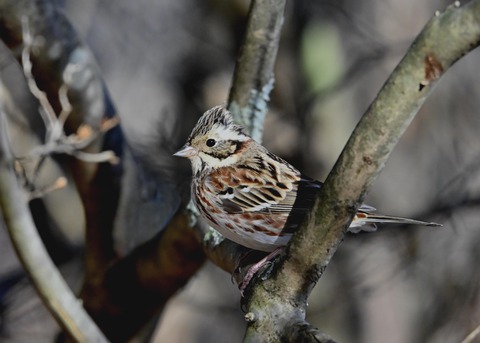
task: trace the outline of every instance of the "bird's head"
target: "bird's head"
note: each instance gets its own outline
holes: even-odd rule
[[[233,165],[239,161],[241,156],[241,152],[247,148],[252,139],[241,126],[235,123],[229,111],[220,105],[207,111],[202,115],[193,129],[186,143],[174,156],[183,157],[190,159],[194,175],[206,169],[214,169]]]

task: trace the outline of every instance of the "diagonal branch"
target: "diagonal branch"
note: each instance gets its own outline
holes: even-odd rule
[[[62,327],[78,342],[107,342],[107,340],[86,312],[81,303],[75,296],[62,277],[47,252],[35,227],[23,192],[18,185],[13,166],[13,159],[9,151],[9,146],[6,140],[6,120],[3,111],[0,114],[0,203],[1,213],[14,246],[17,251],[22,251],[18,255],[33,281],[33,283],[44,303]]]
[[[469,333],[461,343],[470,343],[474,342],[475,339],[480,336],[480,325],[473,330],[473,331]]]
[[[342,241],[345,233],[355,213],[377,175],[381,172],[387,159],[403,133],[439,79],[450,66],[480,43],[480,0],[475,0],[460,8],[458,2],[448,8],[443,13],[437,12],[413,43],[408,52],[392,74],[354,131],[316,200],[314,207],[293,239],[282,259],[270,278],[263,282],[257,284],[248,300],[248,308],[252,319],[245,337],[245,342],[256,342],[260,341],[275,342],[289,336],[284,328],[291,328],[293,323],[304,324],[307,297],[327,266],[332,256]],[[312,336],[308,341],[317,341]],[[272,318],[281,318],[276,322]]]
[[[101,164],[84,163],[84,161],[99,162],[98,158],[113,157],[105,149],[112,149],[120,156],[125,142],[119,125],[112,128],[117,122],[114,108],[95,62],[88,48],[82,44],[67,18],[51,0],[0,0],[0,37],[13,53],[22,52],[15,57],[22,65],[30,90],[39,102],[43,122],[47,128],[46,143],[33,150],[28,156],[42,158],[53,153],[69,154],[76,158],[61,159],[69,168],[82,199],[86,214],[86,226],[85,278],[81,293],[84,306],[108,338],[117,341],[125,341],[137,333],[147,321],[162,310],[166,302],[201,266],[204,260],[202,249],[193,231],[187,226],[185,214],[177,214],[163,231],[125,257],[119,258],[114,250],[112,233],[116,214],[120,188],[120,174],[125,165],[117,166],[105,163]],[[22,260],[32,250],[26,245],[18,244],[17,252]],[[31,125],[31,134],[35,135],[39,128],[38,121]],[[82,342],[96,342],[92,339],[81,339]],[[27,268],[28,273],[38,272]],[[42,263],[39,256],[36,263]],[[54,302],[53,294],[49,301]],[[42,168],[40,162],[36,169]]]
[[[109,339],[115,342],[123,342],[132,338],[154,315],[159,314],[171,296],[188,282],[193,274],[202,266],[205,258],[196,236],[192,234],[192,230],[188,224],[187,218],[182,211],[175,215],[166,228],[151,239],[135,249],[127,256],[114,262],[106,271],[99,286],[84,289],[84,293],[90,301],[85,305],[91,315],[102,329]]]
[[[52,1],[45,0],[5,0],[0,3],[0,37],[8,48],[14,53],[18,50],[17,60],[22,63],[26,78],[33,95],[39,100],[41,108],[40,113],[45,112],[42,118],[47,126],[46,144],[33,152],[42,162],[44,153],[61,152],[92,161],[93,153],[99,153],[96,158],[110,158],[114,156],[104,150],[115,150],[116,155],[121,155],[121,144],[112,144],[113,136],[122,136],[119,127],[104,134],[101,129],[105,118],[115,116],[114,110],[95,61],[87,47],[82,43],[68,20]],[[119,189],[119,169],[107,164],[94,165],[75,159],[66,160],[86,210],[86,280],[91,280],[102,274],[104,269],[116,256],[113,247],[112,230]],[[85,128],[90,128],[91,134],[85,135]],[[31,129],[38,130],[38,126]]]

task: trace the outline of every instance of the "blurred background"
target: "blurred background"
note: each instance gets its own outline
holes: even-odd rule
[[[340,342],[431,342],[460,342],[480,324],[480,126],[480,84],[479,51],[473,51],[447,72],[406,132],[366,200],[382,213],[444,223],[442,228],[384,226],[372,234],[349,235],[336,254],[310,298],[308,320]],[[182,145],[199,116],[208,108],[226,101],[248,13],[249,1],[139,0],[134,2],[125,0],[57,0],[72,24],[94,55],[117,110],[133,156],[125,170],[116,230],[116,246],[119,251],[127,252],[162,229],[177,208],[188,201],[190,166],[170,156]],[[312,177],[324,181],[356,124],[418,33],[436,10],[443,10],[450,2],[439,0],[415,1],[411,0],[321,1],[297,0],[288,2],[276,69],[275,84],[265,125],[263,145]],[[242,342],[245,327],[238,290],[227,273],[207,262],[200,272],[175,296],[150,330],[149,342]],[[59,328],[32,289],[2,228],[0,232],[0,342],[53,342]],[[60,209],[39,219],[50,223],[42,236],[51,245],[50,252],[73,288],[81,282],[83,232],[82,209],[75,191],[67,188],[47,195],[32,206]],[[21,101],[25,87],[21,69],[3,45],[0,54],[2,81],[19,95],[11,103],[26,107],[30,104]],[[12,139],[22,142],[22,132],[12,129]],[[61,173],[53,164],[49,173]]]

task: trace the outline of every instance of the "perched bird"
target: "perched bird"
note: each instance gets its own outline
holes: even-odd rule
[[[221,106],[217,106],[204,113],[197,123],[184,146],[174,156],[185,157],[191,161],[193,176],[191,191],[191,198],[202,217],[215,229],[225,237],[248,248],[267,252],[271,252],[286,245],[312,206],[322,183],[304,175],[287,162],[270,152],[246,133],[244,128],[236,124],[228,110]],[[367,205],[361,205],[348,230],[355,232],[362,230],[370,231],[375,228],[375,223],[393,223],[438,226],[438,224],[419,221],[411,219],[374,214],[375,208]]]

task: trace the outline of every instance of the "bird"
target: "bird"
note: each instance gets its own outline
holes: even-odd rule
[[[274,254],[280,248],[285,247],[313,205],[317,194],[321,188],[322,183],[305,175],[286,161],[274,154],[247,134],[246,130],[235,122],[230,112],[223,106],[216,106],[206,111],[199,119],[188,138],[186,143],[174,156],[190,159],[192,170],[191,198],[197,210],[207,223],[226,238],[248,248]],[[440,224],[393,216],[376,214],[374,207],[364,204],[359,207],[348,230],[354,232],[376,230],[376,224],[386,223],[409,224],[431,226],[441,226]]]

